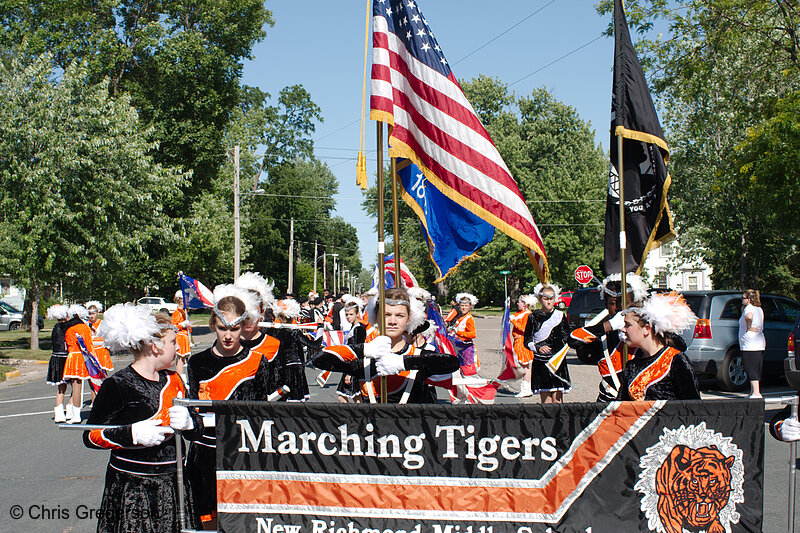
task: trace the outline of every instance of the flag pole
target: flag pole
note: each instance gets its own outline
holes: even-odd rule
[[[397,174],[396,157],[391,157],[391,166],[392,180],[391,184],[392,194],[392,212],[394,251],[395,267],[395,286],[399,288],[403,288],[400,253],[399,213],[399,206],[397,188]]]
[[[384,233],[384,186],[383,163],[383,123],[377,120],[377,185],[378,207],[378,251],[379,277],[378,281],[379,293],[379,306],[378,310],[379,320],[379,329],[380,335],[386,335],[385,314],[385,267],[384,258],[385,252]],[[381,403],[386,403],[387,399],[387,385],[385,375],[380,378],[381,388]]]
[[[619,235],[620,247],[620,282],[621,286],[620,305],[620,310],[624,310],[627,306],[626,262],[626,245],[624,193],[623,162],[623,136],[621,132],[617,132],[618,163],[617,164],[618,179],[619,199],[619,209],[620,231]],[[623,343],[622,358],[622,364],[623,368],[627,365],[628,359],[628,348],[627,344]]]

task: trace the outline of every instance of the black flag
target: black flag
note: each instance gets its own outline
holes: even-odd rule
[[[669,152],[642,69],[631,42],[622,0],[614,0],[615,36],[614,78],[612,92],[612,106],[609,180],[608,184],[603,271],[607,274],[620,272],[618,148],[616,135],[623,134],[623,158],[626,241],[626,271],[639,273],[648,252],[675,238],[671,214],[667,202],[667,193],[671,180],[666,167],[669,157]]]

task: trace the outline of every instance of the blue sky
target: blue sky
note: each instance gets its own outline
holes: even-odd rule
[[[595,0],[504,0],[497,2],[470,0],[416,0],[417,4],[427,20],[456,76],[468,80],[481,74],[498,78],[519,96],[530,94],[535,87],[546,87],[559,100],[573,107],[595,129],[597,142],[607,149],[613,60],[613,39],[599,36],[610,21],[595,12]],[[301,83],[321,108],[324,119],[314,135],[316,156],[327,164],[338,178],[340,186],[335,212],[357,228],[364,267],[373,262],[378,247],[373,221],[361,209],[361,193],[355,182],[356,157],[359,144],[363,65],[364,27],[367,1],[311,2],[267,2],[276,26],[267,29],[267,37],[253,49],[254,59],[245,64],[243,82],[276,96],[282,87]],[[376,127],[374,122],[366,121],[367,166],[371,185],[376,166],[375,143]]]

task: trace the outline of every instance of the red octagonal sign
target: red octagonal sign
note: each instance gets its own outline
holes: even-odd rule
[[[575,271],[574,276],[577,282],[581,284],[587,284],[592,280],[593,276],[593,270],[587,265],[580,265]]]

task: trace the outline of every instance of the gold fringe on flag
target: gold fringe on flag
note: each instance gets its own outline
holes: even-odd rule
[[[368,42],[370,26],[370,18],[371,0],[367,1],[364,47],[364,64],[363,71],[362,94],[361,124],[360,141],[360,145],[357,160],[357,183],[362,190],[366,190],[368,186],[368,178],[366,166],[366,159],[364,151],[365,143],[365,111],[366,89],[367,70],[368,54]]]

